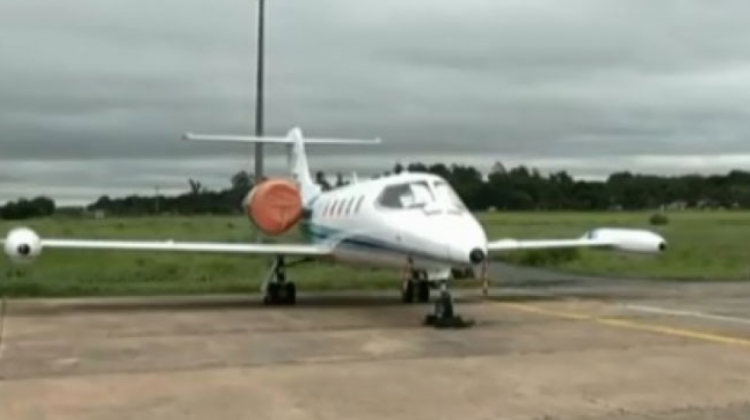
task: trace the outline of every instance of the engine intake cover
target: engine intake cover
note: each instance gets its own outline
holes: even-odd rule
[[[270,235],[280,235],[290,230],[301,219],[303,211],[303,205],[300,192],[296,184],[291,181],[283,179],[268,179],[252,189],[244,201],[244,209],[253,223],[263,232]]]

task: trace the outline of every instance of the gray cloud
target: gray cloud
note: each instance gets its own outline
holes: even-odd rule
[[[746,24],[750,3],[739,1],[627,0],[470,0],[387,0],[364,2],[337,0],[268,0],[267,131],[279,133],[300,124],[309,135],[382,137],[387,143],[357,159],[358,149],[316,151],[318,164],[333,169],[345,154],[349,169],[374,170],[400,160],[456,160],[488,166],[495,160],[535,163],[544,169],[566,168],[581,176],[601,176],[615,167],[665,173],[721,171],[745,165],[744,156],[750,155],[750,30]],[[189,175],[220,184],[234,170],[249,166],[245,148],[187,144],[177,141],[183,131],[251,132],[252,127],[254,7],[245,0],[206,2],[167,0],[130,4],[109,0],[72,0],[59,4],[29,0],[0,2],[0,194],[0,201],[27,191],[45,191],[72,199],[93,197],[104,191],[148,191],[156,181],[176,186]]]

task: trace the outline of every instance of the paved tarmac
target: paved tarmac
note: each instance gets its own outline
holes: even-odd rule
[[[458,310],[478,323],[467,330],[437,330],[420,326],[429,305],[400,305],[396,293],[348,293],[317,295],[302,294],[297,307],[262,307],[258,298],[237,296],[115,299],[4,300],[0,322],[0,419],[364,419],[468,419],[695,420],[700,419],[747,420],[750,416],[750,283],[678,283],[595,279],[495,266],[492,274],[502,279],[486,300],[473,290],[462,290]]]

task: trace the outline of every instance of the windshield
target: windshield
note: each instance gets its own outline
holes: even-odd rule
[[[378,204],[384,207],[392,209],[428,209],[431,211],[464,211],[466,208],[462,201],[449,184],[444,181],[439,181],[429,184],[425,181],[413,182],[393,185],[385,187],[378,200]]]
[[[437,201],[441,207],[451,210],[457,210],[462,211],[466,209],[466,208],[462,201],[449,184],[444,181],[438,181],[434,183],[434,188]]]
[[[435,198],[427,182],[420,181],[409,183],[392,185],[385,188],[378,199],[378,203],[384,207],[396,209],[406,209],[423,208],[429,204],[434,202]]]

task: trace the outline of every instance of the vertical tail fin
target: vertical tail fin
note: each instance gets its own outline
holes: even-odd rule
[[[314,182],[310,172],[309,166],[305,149],[305,142],[300,128],[293,128],[288,133],[287,138],[290,143],[288,146],[288,156],[289,170],[292,177],[299,185],[303,200],[303,202],[307,202],[321,192],[321,188]]]

